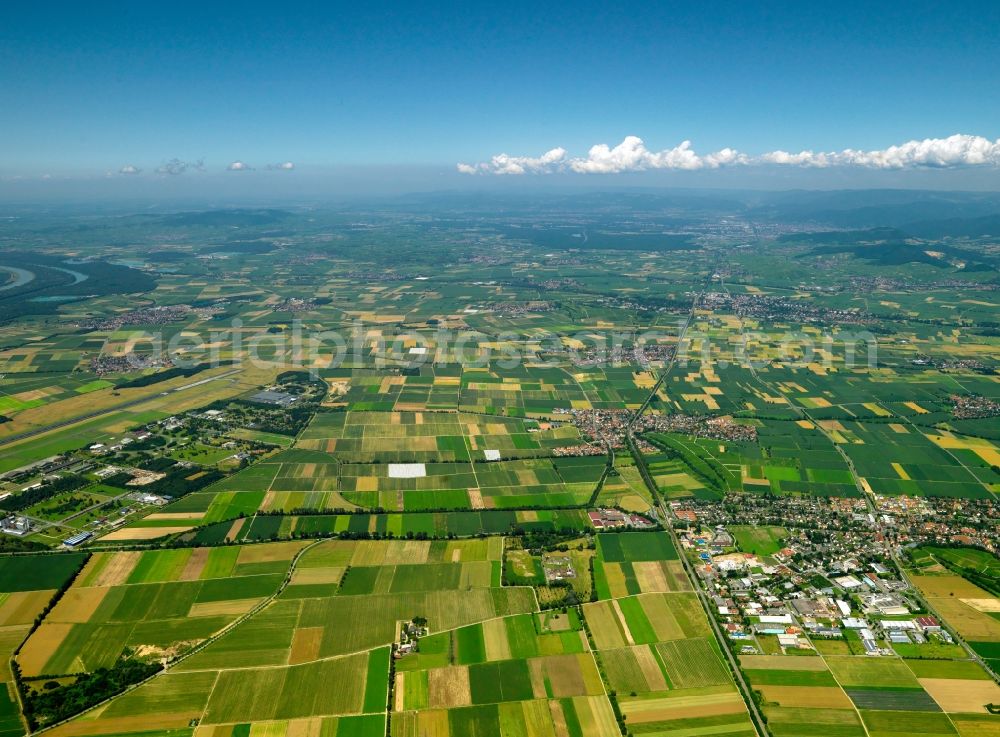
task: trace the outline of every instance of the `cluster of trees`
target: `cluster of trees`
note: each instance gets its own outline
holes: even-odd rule
[[[645,435],[644,438],[663,451],[664,455],[669,458],[680,461],[686,465],[692,474],[706,485],[711,490],[722,493],[730,488],[730,484],[714,462],[695,454],[674,438],[666,434],[657,433]]]
[[[200,363],[193,366],[187,367],[176,366],[157,372],[140,376],[120,382],[116,385],[116,389],[144,387],[178,377],[187,377],[192,376],[212,367],[209,363]]]
[[[72,682],[62,685],[56,681],[47,681],[40,691],[27,691],[24,701],[24,713],[32,729],[68,718],[146,679],[162,669],[160,663],[147,663],[129,658],[123,658],[111,668],[100,668],[93,672],[81,675]]]
[[[44,482],[38,487],[26,490],[0,501],[0,510],[5,510],[11,512],[23,510],[48,499],[62,492],[76,489],[89,483],[87,479],[78,475],[68,474]]]
[[[190,468],[178,468],[172,463],[165,477],[142,487],[141,491],[152,494],[163,496],[168,496],[175,499],[189,494],[225,477],[226,474],[215,469],[204,469],[198,472]],[[121,488],[126,488],[128,483],[132,478],[130,474],[122,472],[104,480],[104,484]],[[196,478],[187,478],[193,474],[197,474]]]
[[[138,466],[144,470],[148,470],[154,472],[165,472],[174,467],[177,462],[168,456],[157,456],[148,458],[141,461]]]

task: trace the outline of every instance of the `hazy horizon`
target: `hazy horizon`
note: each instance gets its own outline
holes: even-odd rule
[[[0,86],[6,94],[0,117],[0,201],[94,200],[102,198],[336,198],[445,189],[489,191],[637,186],[784,189],[896,188],[993,190],[1000,188],[1000,97],[985,93],[1000,75],[996,29],[1000,24],[1000,5],[967,0],[946,7],[933,3],[842,4],[835,9],[789,2],[756,5],[729,1],[708,8],[671,4],[608,7],[588,2],[564,8],[513,3],[491,8],[444,3],[421,7],[400,2],[308,5],[291,14],[266,3],[152,6],[115,2],[61,8],[10,6],[0,9]]]

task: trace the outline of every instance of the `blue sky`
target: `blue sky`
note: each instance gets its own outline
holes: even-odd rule
[[[366,166],[437,169],[453,173],[457,162],[488,162],[496,153],[533,157],[560,146],[571,156],[585,156],[593,144],[617,145],[628,135],[640,136],[651,151],[670,149],[688,139],[700,155],[731,147],[754,157],[772,151],[874,150],[909,141],[965,134],[1000,140],[1000,2],[710,2],[621,4],[583,1],[564,3],[251,3],[3,3],[0,14],[0,176],[99,176],[131,165],[148,177],[170,159],[202,163],[207,173],[220,172],[237,160],[258,172],[281,162],[294,162],[296,172]]]

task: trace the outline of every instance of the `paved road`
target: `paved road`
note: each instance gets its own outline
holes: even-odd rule
[[[716,619],[713,606],[685,555],[672,524],[673,515],[664,502],[660,493],[635,445],[632,430],[635,423],[653,400],[661,387],[672,371],[677,361],[677,353],[664,368],[646,400],[634,414],[626,426],[626,441],[635,458],[641,475],[655,501],[658,512],[677,550],[686,574],[691,582],[716,637],[729,663],[735,681],[746,704],[758,735],[765,736],[769,734],[765,726],[765,722],[752,696],[752,692],[742,673],[737,660],[729,645],[729,641]],[[678,336],[678,350],[693,319],[698,300],[704,290],[693,299],[691,310],[684,322]]]

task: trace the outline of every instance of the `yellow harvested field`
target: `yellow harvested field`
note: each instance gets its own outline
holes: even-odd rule
[[[49,623],[45,622],[37,629],[28,640],[17,657],[17,661],[20,665],[23,675],[30,677],[43,674],[46,664],[69,634],[74,625],[67,623]]]
[[[509,660],[511,656],[505,620],[501,619],[492,619],[483,623],[482,627],[484,637],[486,657],[488,661]]]
[[[197,580],[199,579],[209,556],[210,548],[195,548],[192,552],[184,568],[181,572],[178,580],[184,581]]]
[[[289,659],[290,665],[311,661],[318,658],[325,627],[320,626],[316,627],[299,628],[294,631]]]
[[[621,597],[628,596],[628,590],[624,572],[620,563],[614,562],[604,564],[605,575],[608,585],[610,593],[612,597]]]
[[[766,701],[785,707],[829,708],[853,708],[853,703],[842,689],[836,686],[790,686],[760,685],[755,688],[762,693]]]
[[[450,737],[450,732],[448,714],[447,710],[429,710],[416,713],[416,729],[415,734],[428,737]]]
[[[38,614],[42,611],[55,594],[55,590],[38,590],[40,591],[15,592],[7,594],[0,605],[0,627],[4,627],[20,625],[30,625]]]
[[[430,550],[430,544],[425,541],[395,541],[385,546],[385,555],[382,565],[403,564],[423,564],[427,562]]]
[[[406,672],[395,672],[395,683],[393,689],[393,705],[392,709],[397,712],[403,712],[405,709],[405,694]]]
[[[867,402],[862,404],[863,406],[879,417],[883,417],[890,416],[890,412],[876,403],[874,402]]]
[[[641,724],[654,722],[705,717],[726,714],[744,713],[746,708],[739,694],[733,690],[727,690],[719,693],[701,693],[689,696],[673,696],[661,698],[634,700],[620,698],[621,709],[629,724]]]
[[[630,630],[626,619],[622,611],[618,600],[612,600],[612,609],[616,617],[623,636],[627,644],[634,645],[635,643],[633,636]]]
[[[651,691],[666,691],[668,686],[651,647],[638,647],[633,649],[636,661],[647,685]]]
[[[203,518],[205,514],[204,512],[176,512],[174,513],[156,513],[148,515],[143,519],[150,520],[199,520]]]
[[[286,729],[284,733],[284,737],[322,737],[323,733],[323,717],[312,717],[314,718],[293,719],[288,721]],[[232,728],[227,725],[227,730]]]
[[[447,667],[428,671],[428,705],[433,708],[449,708],[471,705],[471,695],[468,668],[463,666]]]
[[[960,600],[948,598],[929,598],[930,603],[944,619],[949,624],[953,627],[965,638],[974,641],[989,641],[1000,640],[1000,621],[987,614],[973,608]]]
[[[66,591],[58,603],[46,618],[47,621],[57,623],[87,623],[104,599],[110,588],[105,587],[77,588],[73,587]]]
[[[237,560],[237,564],[268,562],[291,560],[297,552],[309,543],[302,541],[291,541],[287,542],[271,543],[261,545],[252,545],[241,548]]]
[[[918,414],[926,414],[930,412],[915,402],[908,401],[903,403],[904,405]]]
[[[141,557],[142,553],[137,551],[129,551],[114,553],[101,553],[90,560],[80,576],[81,585],[102,587],[100,586],[110,587],[124,584]],[[87,575],[93,564],[94,566],[94,575]]]
[[[181,527],[158,527],[128,528],[117,530],[100,538],[104,541],[137,540],[151,540],[170,535],[189,531],[194,528],[190,526],[185,526]]]
[[[926,678],[918,679],[920,684],[946,712],[964,712],[987,713],[986,704],[1000,704],[1000,686],[991,680],[971,680]]]
[[[246,518],[240,518],[233,521],[232,525],[226,535],[226,541],[232,541],[236,539],[247,520]]]
[[[1000,466],[1000,451],[998,451],[994,448],[989,448],[982,446],[976,446],[971,449],[987,464],[991,466]]]
[[[295,571],[292,578],[291,583],[297,585],[320,584],[335,584],[339,583],[346,568],[339,567],[303,568],[299,567]]]
[[[572,700],[583,735],[615,735],[618,729],[613,712],[607,699],[603,697],[593,696],[589,697],[577,697]]]
[[[683,629],[678,622],[668,603],[668,594],[654,594],[639,596],[642,608],[659,641],[665,641],[684,638],[685,634]]]
[[[977,611],[987,613],[1000,613],[1000,599],[994,598],[989,598],[985,599],[961,599],[961,601]]]
[[[645,561],[643,562],[634,562],[633,567],[637,583],[643,593],[652,593],[667,592],[673,590],[668,580],[664,562],[658,561]]]
[[[603,686],[592,655],[588,652],[583,654],[557,655],[534,659],[528,662],[533,672],[539,663],[543,674],[543,683],[548,683],[553,696],[557,698],[599,694],[603,692]]]
[[[642,371],[633,375],[633,381],[636,387],[642,389],[651,389],[656,383],[657,379],[654,374],[648,371]]]
[[[231,616],[239,616],[251,610],[263,600],[260,598],[250,598],[252,599],[229,600],[224,601],[196,603],[191,606],[188,613],[188,617]]]
[[[612,609],[608,601],[584,604],[585,617],[590,626],[595,645],[600,650],[621,648],[627,644],[620,628],[616,614]]]
[[[90,720],[78,719],[47,732],[52,737],[88,737],[92,735],[126,734],[130,733],[162,730],[183,729],[193,720],[198,719],[202,716],[200,709],[164,714],[147,714],[132,716]]]
[[[828,670],[825,661],[819,657],[792,657],[780,655],[744,655],[740,657],[740,662],[744,669],[818,671]]]
[[[901,480],[912,480],[908,474],[902,466],[902,465],[897,462],[892,462],[891,465]]]
[[[974,599],[982,599],[993,598],[989,593],[963,578],[957,575],[947,574],[949,575],[925,576],[916,575],[911,577],[912,582],[926,597],[952,597]]]

